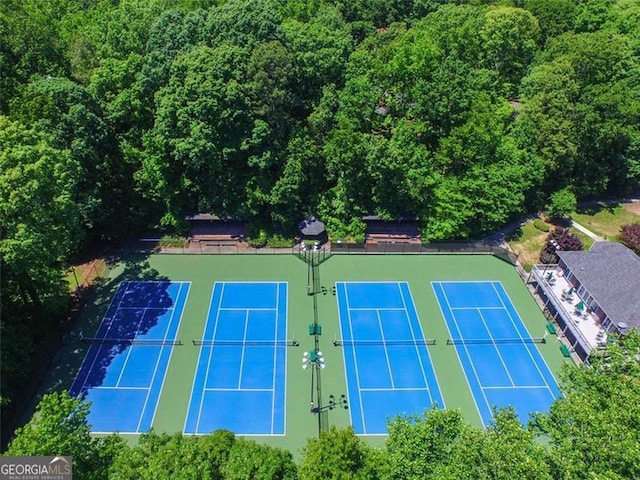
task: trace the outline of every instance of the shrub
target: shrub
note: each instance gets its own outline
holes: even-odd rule
[[[535,218],[533,223],[534,227],[539,230],[543,232],[548,232],[551,230],[550,229],[549,225],[539,218]]]
[[[273,248],[289,248],[293,246],[293,239],[285,237],[280,234],[275,234],[267,240],[267,246]]]
[[[558,227],[550,232],[540,254],[540,262],[547,264],[557,263],[558,259],[557,250],[570,251],[579,251],[583,249],[583,244],[579,237],[571,233],[569,229]]]
[[[618,236],[618,240],[626,246],[632,250],[638,255],[640,255],[640,223],[633,224],[623,225],[620,232]]]
[[[266,231],[262,229],[260,229],[257,236],[252,236],[246,239],[250,247],[257,248],[261,248],[266,246],[268,239],[268,235]]]
[[[187,246],[187,239],[183,237],[169,235],[165,235],[160,239],[159,246],[166,248],[183,248]]]

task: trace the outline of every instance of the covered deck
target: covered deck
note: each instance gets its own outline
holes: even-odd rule
[[[535,265],[531,273],[538,286],[538,293],[543,293],[542,297],[546,306],[551,313],[570,343],[573,349],[584,361],[591,351],[602,347],[606,344],[608,335],[606,330],[602,325],[601,319],[587,307],[586,302],[577,293],[576,289],[564,276],[564,272],[559,265]]]

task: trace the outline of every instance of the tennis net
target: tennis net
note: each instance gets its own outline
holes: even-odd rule
[[[242,346],[250,347],[269,346],[292,346],[296,347],[300,345],[297,340],[248,340],[243,341],[227,340],[203,340],[195,339],[191,341],[196,346],[231,347]]]
[[[523,344],[546,343],[546,337],[528,337],[526,338],[488,338],[466,339],[465,338],[459,339],[447,339],[446,344],[449,345],[481,345],[504,344]]]
[[[408,339],[406,340],[386,340],[388,341],[380,340],[334,340],[333,342],[334,346],[406,346],[429,345],[436,345],[436,339]]]
[[[177,339],[160,339],[156,340],[152,339],[144,339],[112,338],[83,337],[80,339],[83,343],[95,345],[137,345],[160,346],[178,346],[183,345],[182,341]]]

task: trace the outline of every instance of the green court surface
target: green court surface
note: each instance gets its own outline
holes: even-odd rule
[[[308,274],[307,264],[292,254],[266,255],[141,255],[123,259],[111,269],[109,276],[98,288],[92,303],[84,311],[78,327],[87,334],[95,330],[120,282],[127,280],[169,280],[175,282],[192,282],[177,337],[184,342],[183,346],[174,347],[153,422],[155,432],[183,432],[200,350],[190,340],[202,338],[214,282],[288,282],[287,337],[296,339],[301,345],[288,347],[286,365],[285,436],[251,436],[255,440],[291,450],[296,456],[308,437],[316,436],[318,432],[318,417],[310,412],[311,373],[302,368],[303,353],[314,348],[313,337],[309,335],[309,324],[313,322],[313,297],[307,294]],[[462,255],[333,255],[319,266],[321,284],[326,289],[316,295],[322,334],[320,344],[327,366],[321,371],[323,399],[332,394],[337,398],[348,393],[342,347],[333,346],[333,340],[340,337],[337,297],[331,291],[336,282],[408,282],[425,338],[436,339],[436,345],[430,345],[428,349],[446,408],[460,409],[469,423],[481,427],[482,423],[455,348],[445,343],[449,334],[431,285],[435,281],[500,281],[532,337],[545,335],[547,323],[542,313],[512,265],[490,255]],[[74,333],[59,356],[46,386],[47,390],[69,388],[87,348],[75,340],[79,332]],[[545,361],[556,376],[562,364],[568,360],[562,356],[554,335],[548,335],[549,342],[537,345]],[[329,425],[348,426],[350,422],[349,410],[338,407],[328,412]],[[366,436],[367,441],[380,445],[385,436]]]

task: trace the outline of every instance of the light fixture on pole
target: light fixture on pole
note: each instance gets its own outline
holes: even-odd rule
[[[320,350],[311,350],[303,352],[302,365],[303,369],[311,368],[311,378],[310,401],[310,411],[313,413],[318,413],[324,410],[322,403],[320,384],[320,370],[325,369],[325,360],[323,354]],[[316,399],[314,402],[314,386],[318,385],[315,391],[316,395]]]

